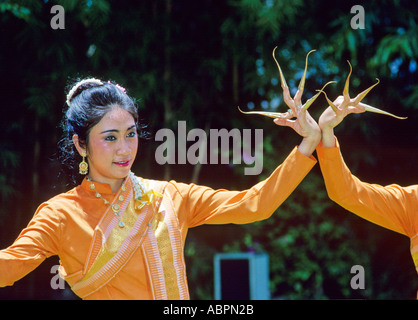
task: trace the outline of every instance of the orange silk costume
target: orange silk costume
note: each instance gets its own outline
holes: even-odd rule
[[[244,191],[214,190],[208,187],[180,183],[173,181],[168,182],[140,179],[147,189],[161,193],[162,197],[157,195],[140,209],[136,209],[132,182],[127,180],[126,187],[130,195],[121,204],[122,218],[116,217],[103,200],[95,196],[95,191],[90,188],[90,184],[85,178],[82,184],[41,204],[29,224],[10,247],[0,251],[0,287],[10,285],[33,270],[49,256],[58,255],[60,259],[60,274],[70,285],[73,291],[83,299],[189,299],[184,259],[184,245],[188,229],[203,224],[224,224],[229,223],[244,224],[268,218],[292,192],[316,163],[315,158],[303,156],[295,147],[283,163],[267,179]],[[119,195],[113,193],[108,185],[94,182],[96,189],[110,204]],[[118,227],[119,218],[127,225],[123,228]]]
[[[337,139],[335,148],[325,148],[321,142],[317,149],[317,154],[323,176],[329,197],[334,201],[344,208],[369,221],[386,228],[400,233],[409,237],[411,242],[410,248],[412,257],[417,271],[418,271],[418,185],[403,187],[395,184],[384,186],[362,182],[358,178],[351,174],[342,157]]]

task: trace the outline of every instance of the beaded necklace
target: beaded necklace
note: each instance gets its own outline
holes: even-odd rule
[[[122,228],[125,226],[124,222],[120,220],[121,216],[120,208],[120,203],[126,198],[123,194],[126,190],[126,185],[127,178],[125,178],[123,183],[121,187],[121,193],[120,193],[116,203],[110,204],[110,202],[103,197],[97,190],[92,180],[88,177],[85,178],[90,182],[90,189],[95,190],[95,196],[102,199],[106,205],[110,205],[111,208],[114,214],[119,217],[119,227]],[[134,174],[131,172],[128,174],[132,181],[135,194],[135,199],[141,199],[142,195],[145,194],[145,187]]]
[[[114,214],[120,218],[121,217],[120,208],[120,202],[124,200],[124,195],[122,193],[126,191],[126,187],[125,184],[127,179],[125,177],[125,179],[121,187],[121,192],[116,203],[110,204],[110,202],[103,197],[97,190],[94,183],[93,182],[89,177],[85,178],[90,182],[90,189],[94,190],[95,192],[95,197],[100,198],[104,201],[105,205],[110,205],[111,208]],[[119,223],[119,227],[123,228],[126,225],[120,219]]]

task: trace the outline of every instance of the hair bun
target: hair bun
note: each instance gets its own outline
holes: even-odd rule
[[[94,87],[100,86],[104,84],[101,80],[93,78],[89,78],[80,81],[75,84],[68,93],[66,102],[68,106],[70,106],[71,100],[78,95],[84,90]]]

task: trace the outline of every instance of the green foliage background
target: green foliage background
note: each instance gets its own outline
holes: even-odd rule
[[[354,66],[350,90],[353,96],[371,85],[377,77],[382,81],[367,97],[367,103],[399,115],[408,116],[408,120],[401,121],[378,115],[364,114],[346,119],[336,130],[345,159],[352,171],[364,181],[382,184],[397,183],[403,185],[416,184],[416,160],[418,155],[417,110],[417,65],[418,41],[416,0],[349,1],[211,0],[192,1],[180,0],[133,1],[91,0],[74,1],[2,0],[0,4],[0,93],[1,99],[0,136],[0,247],[8,247],[26,225],[38,205],[57,193],[69,190],[68,180],[57,178],[60,166],[56,159],[57,143],[61,136],[60,123],[65,107],[65,90],[78,77],[92,76],[115,81],[128,89],[128,93],[137,98],[141,116],[152,136],[160,128],[177,128],[177,121],[186,120],[188,128],[239,128],[264,129],[264,170],[260,176],[243,176],[243,166],[185,165],[158,166],[153,155],[158,144],[152,139],[141,141],[140,153],[133,171],[147,178],[170,179],[232,189],[244,189],[267,177],[301,139],[291,129],[278,127],[266,118],[243,116],[236,107],[285,111],[277,68],[271,56],[272,49],[278,45],[277,56],[293,94],[303,71],[306,52],[317,49],[310,57],[304,99],[308,99],[327,81],[334,80],[338,83],[327,88],[328,97],[334,98],[341,93],[348,70],[347,59]],[[407,238],[366,222],[340,208],[328,199],[318,165],[270,219],[249,225],[203,226],[190,231],[186,248],[186,255],[192,299],[213,299],[213,257],[216,252],[241,251],[261,251],[270,254],[271,297],[282,299],[325,299],[348,298],[385,299],[412,299],[416,297],[417,281]],[[12,287],[0,289],[2,299],[67,299],[75,297],[67,290],[51,290],[49,269],[58,261],[51,258],[38,269]],[[358,264],[364,266],[366,273],[366,291],[350,289],[351,267]],[[57,3],[65,8],[65,30],[52,30],[50,8]],[[354,4],[365,8],[365,29],[351,29],[350,21],[354,15],[349,11]],[[310,109],[316,120],[327,104],[321,96]]]

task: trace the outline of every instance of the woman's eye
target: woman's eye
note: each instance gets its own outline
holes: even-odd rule
[[[127,137],[130,138],[132,138],[136,136],[136,132],[131,132],[129,133],[128,133]]]
[[[114,141],[117,139],[113,136],[108,136],[104,139],[107,141]]]

